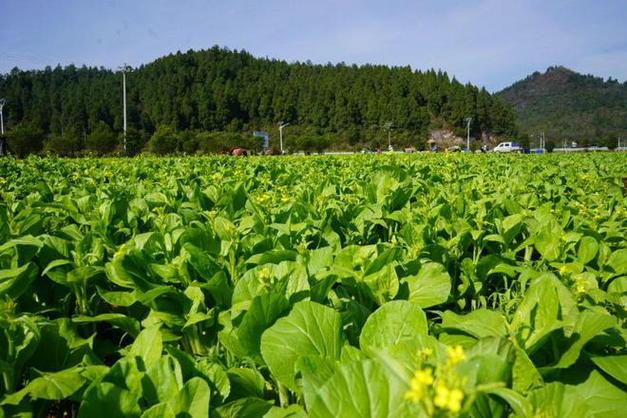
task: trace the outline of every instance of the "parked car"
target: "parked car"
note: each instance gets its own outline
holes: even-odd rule
[[[518,143],[512,142],[503,142],[499,144],[492,150],[495,152],[502,153],[513,152],[518,153],[522,153],[523,151],[522,147],[520,147]]]

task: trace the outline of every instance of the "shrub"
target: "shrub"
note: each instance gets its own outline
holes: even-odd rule
[[[23,157],[29,154],[35,154],[42,151],[44,140],[44,135],[41,129],[33,125],[24,123],[18,125],[7,133],[7,144],[9,151],[19,157]]]
[[[101,155],[112,153],[115,149],[118,140],[115,134],[105,122],[99,121],[87,137],[85,146],[87,150],[95,153]]]
[[[178,142],[177,133],[173,127],[162,124],[152,136],[149,142],[149,151],[155,154],[160,155],[172,154],[178,151]]]

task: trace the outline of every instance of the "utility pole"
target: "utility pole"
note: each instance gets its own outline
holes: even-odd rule
[[[291,124],[288,122],[286,123],[282,121],[280,121],[279,124],[280,142],[280,151],[282,155],[283,153],[283,128]]]
[[[132,68],[126,64],[119,68],[123,75],[123,147],[124,155],[127,155],[127,127],[126,94],[126,72]]]
[[[392,122],[390,121],[389,121],[384,124],[384,128],[387,129],[388,135],[388,150],[391,151],[393,150],[391,143],[391,130],[393,127],[394,126]]]
[[[3,113],[3,108],[6,102],[4,98],[0,98],[0,135],[4,136]]]
[[[3,114],[2,111],[3,111],[3,107],[6,102],[4,98],[0,98],[0,156],[2,156],[8,153],[6,148],[6,144],[4,136]]]
[[[465,119],[467,123],[467,138],[466,151],[469,152],[470,152],[470,126],[472,119],[472,117],[468,117]]]
[[[539,140],[538,148],[544,150],[545,148],[545,133],[543,132],[539,133],[541,134],[537,134],[531,135],[531,137]]]

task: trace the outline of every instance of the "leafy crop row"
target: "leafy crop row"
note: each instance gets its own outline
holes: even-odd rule
[[[620,417],[627,406],[627,356],[625,322],[627,306],[627,207],[621,181],[627,162],[621,154],[527,156],[465,155],[376,155],[341,157],[233,158],[44,159],[0,160],[0,416],[159,417],[524,417]]]

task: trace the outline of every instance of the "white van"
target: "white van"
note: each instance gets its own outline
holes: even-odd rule
[[[495,152],[502,153],[513,152],[520,153],[522,152],[522,148],[517,144],[519,143],[511,142],[503,142],[499,144],[492,150]]]

